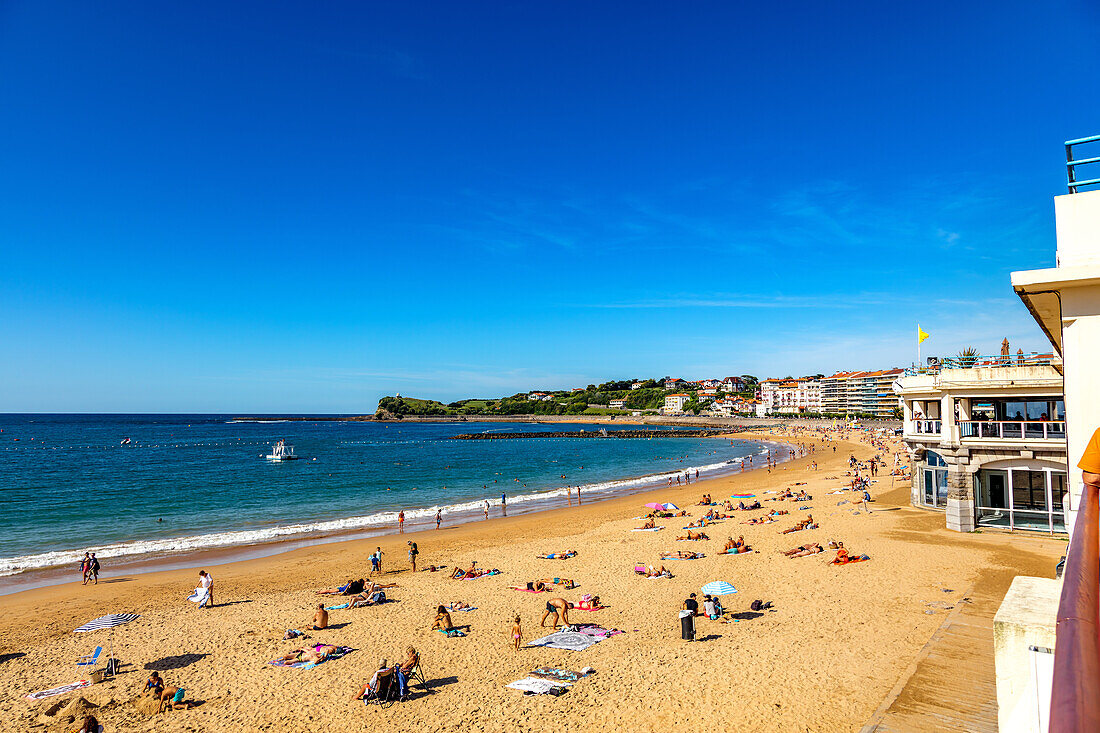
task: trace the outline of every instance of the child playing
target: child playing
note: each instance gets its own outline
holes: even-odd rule
[[[522,637],[522,633],[520,616],[516,614],[511,632],[514,649],[519,652]]]

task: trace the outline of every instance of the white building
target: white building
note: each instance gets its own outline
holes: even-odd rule
[[[821,413],[821,384],[815,380],[809,379],[790,380],[766,379],[760,383],[760,392],[759,397],[765,414],[782,414]]]
[[[720,389],[725,392],[731,393],[744,391],[745,387],[744,382],[738,377],[727,377],[721,381]]]
[[[630,389],[632,390],[636,390],[642,388],[643,384],[643,382],[633,382],[631,385]]]
[[[533,392],[528,395],[528,401],[546,401],[552,399],[552,395],[546,393],[540,392]]]
[[[717,397],[717,389],[699,389],[696,393],[697,400],[701,403],[712,401]]]
[[[667,413],[678,413],[683,411],[683,407],[690,399],[690,395],[684,393],[670,394],[665,397],[663,410]]]
[[[678,378],[670,378],[665,378],[664,384],[664,388],[667,390],[677,389],[683,387],[684,381]]]
[[[616,399],[612,399],[608,402],[610,407],[616,409],[621,409],[625,408],[626,400],[622,398],[618,398]]]

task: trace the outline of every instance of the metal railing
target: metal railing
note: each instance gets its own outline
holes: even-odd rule
[[[1062,588],[1056,620],[1056,639],[1049,729],[1050,733],[1077,733],[1100,730],[1100,695],[1097,688],[1100,677],[1100,524],[1100,504],[1097,487],[1085,485],[1066,558]]]
[[[1018,420],[1006,421],[974,420],[974,421],[959,421],[960,438],[1035,439],[1049,439],[1066,440],[1065,421],[1022,421]]]
[[[1054,354],[1040,354],[1033,351],[1031,354],[999,355],[985,355],[942,357],[930,357],[927,364],[909,366],[904,373],[906,377],[921,374],[936,374],[945,369],[960,369],[1050,365],[1055,362]]]
[[[917,419],[910,422],[910,434],[936,435],[940,435],[942,428],[942,421],[938,419],[931,420],[927,419]]]
[[[1100,178],[1095,178],[1083,180],[1077,180],[1077,174],[1076,167],[1089,164],[1100,163],[1100,157],[1092,157],[1073,159],[1073,147],[1079,145],[1100,141],[1100,135],[1066,141],[1065,143],[1068,189],[1070,194],[1078,194],[1078,187],[1100,185]]]

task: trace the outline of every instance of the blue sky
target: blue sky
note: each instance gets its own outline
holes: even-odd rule
[[[913,360],[916,322],[932,334],[924,353],[953,353],[968,345],[995,352],[1003,336],[1027,352],[1047,345],[1009,286],[1009,271],[1054,266],[1053,196],[1065,192],[1062,141],[1100,132],[1100,11],[1084,2],[910,3],[193,3],[183,4],[8,1],[0,4],[0,411],[363,412],[392,392],[449,400],[637,376],[773,376],[904,365]]]

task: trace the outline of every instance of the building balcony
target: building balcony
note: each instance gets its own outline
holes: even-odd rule
[[[926,419],[910,420],[906,425],[905,436],[915,436],[928,439],[933,438],[940,438],[942,431],[942,421],[938,419],[932,420]]]
[[[961,439],[996,440],[1048,440],[1064,442],[1066,438],[1065,421],[983,421],[960,421],[959,426]]]

